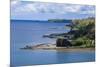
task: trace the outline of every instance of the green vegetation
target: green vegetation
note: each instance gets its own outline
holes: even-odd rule
[[[85,19],[73,20],[72,25],[73,23],[73,28],[71,29],[77,31],[77,33],[73,33],[74,37],[72,39],[73,41],[72,42],[73,46],[77,46],[88,47],[95,47],[95,18],[89,18]]]

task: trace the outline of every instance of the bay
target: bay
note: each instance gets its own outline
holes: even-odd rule
[[[62,52],[55,50],[33,50],[35,51],[31,50],[20,50],[20,48],[25,46],[26,45],[35,45],[43,43],[55,43],[56,41],[55,39],[45,38],[43,38],[43,35],[47,34],[56,33],[65,33],[69,31],[69,29],[66,29],[65,25],[69,23],[70,22],[62,23],[64,22],[60,23],[53,23],[45,21],[38,21],[40,22],[34,21],[19,21],[15,20],[17,21],[11,21],[10,29],[11,31],[11,41],[10,39],[11,47],[10,45],[11,49],[11,66],[20,66],[31,65],[46,64],[51,64],[66,63],[82,62],[86,62],[95,61],[95,53],[94,51],[90,51],[80,52],[81,51],[73,52]]]

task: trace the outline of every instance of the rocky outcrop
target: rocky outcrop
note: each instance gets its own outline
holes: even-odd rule
[[[72,39],[74,33],[72,32],[74,31],[69,31],[71,32],[63,33],[52,33],[54,34],[43,35],[44,38],[48,37],[49,38],[57,38],[62,37],[70,40],[71,39]]]
[[[73,45],[66,39],[64,39],[58,38],[56,42],[56,47],[68,47]]]

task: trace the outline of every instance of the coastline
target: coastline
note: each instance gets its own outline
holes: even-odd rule
[[[32,51],[39,50],[53,50],[66,52],[68,51],[68,52],[81,51],[81,52],[88,51],[95,51],[95,48],[93,47],[48,47],[42,46],[44,47],[40,46],[42,47],[31,46],[31,48],[27,48],[23,47],[25,48],[19,48],[22,50],[34,50]]]

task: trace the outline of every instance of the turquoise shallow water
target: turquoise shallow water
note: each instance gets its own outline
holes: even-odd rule
[[[24,21],[11,21],[11,66],[16,66],[31,65],[46,64],[51,64],[66,63],[84,62],[96,61],[95,60],[95,53],[94,51],[90,51],[80,52],[81,51],[75,52],[62,52],[54,50],[38,50],[34,51],[30,50],[20,50],[19,48],[23,47],[28,44],[29,45],[35,45],[39,43],[55,43],[55,39],[44,38],[42,37],[44,34],[57,33],[64,33],[69,31],[69,30],[64,28],[64,26],[68,23],[56,23],[44,22],[40,22],[26,21],[28,22]]]

